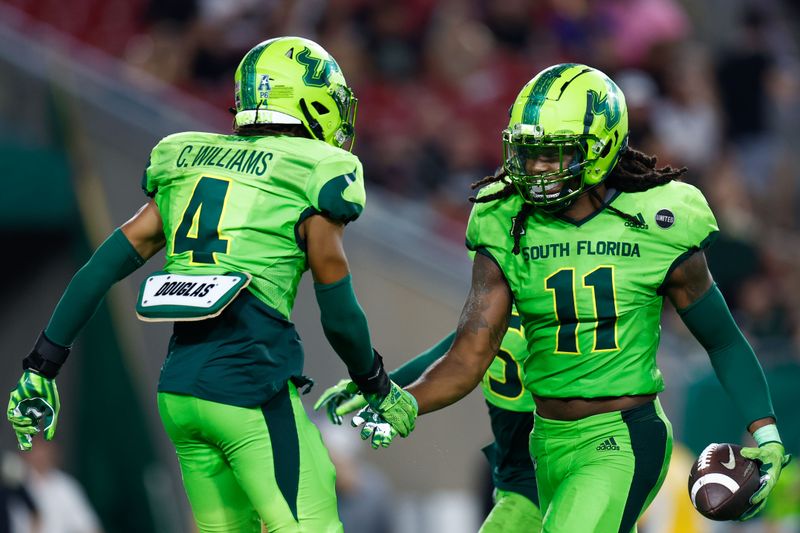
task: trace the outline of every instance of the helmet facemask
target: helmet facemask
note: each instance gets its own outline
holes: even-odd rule
[[[624,96],[618,88],[604,73],[583,65],[562,64],[547,68],[535,76],[520,92],[510,110],[509,125],[503,132],[503,167],[509,179],[525,202],[543,211],[556,212],[569,208],[578,197],[602,183],[616,164],[620,153],[626,148],[628,128]]]
[[[590,135],[581,136],[565,135],[540,136],[520,134],[515,135],[505,131],[503,138],[504,158],[504,167],[507,175],[525,201],[541,209],[548,211],[559,211],[571,205],[573,201],[585,191],[584,170],[590,162],[587,156],[587,145],[594,145],[597,139]],[[554,169],[545,171],[537,170],[537,167],[546,166]]]
[[[357,113],[358,100],[355,96],[351,88],[345,85],[330,86],[328,91],[332,98],[336,104],[338,113],[341,118],[341,124],[334,134],[333,139],[336,145],[349,151],[352,151],[355,138],[355,131],[354,126]]]

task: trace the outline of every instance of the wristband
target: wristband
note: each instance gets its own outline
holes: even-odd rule
[[[23,370],[31,370],[49,379],[54,379],[70,353],[70,348],[58,345],[49,340],[42,331],[31,352],[27,357],[23,359]]]
[[[754,431],[753,437],[759,447],[770,442],[776,442],[782,444],[776,424],[769,424]]]
[[[371,369],[367,373],[361,374],[356,374],[350,373],[350,377],[364,395],[377,395],[382,399],[390,392],[390,379],[384,368],[382,358],[378,352],[373,349],[374,356]]]

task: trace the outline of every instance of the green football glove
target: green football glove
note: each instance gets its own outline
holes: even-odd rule
[[[334,410],[337,415],[343,416],[353,412],[359,411],[368,405],[367,401],[361,393],[358,393],[352,398],[342,403]]]
[[[354,427],[362,426],[360,433],[362,440],[369,440],[373,449],[377,449],[381,447],[388,447],[398,433],[386,420],[374,411],[369,406],[356,413],[351,422]]]
[[[375,413],[379,414],[385,422],[388,422],[401,437],[406,437],[413,431],[415,424],[415,420],[418,414],[418,407],[416,399],[408,392],[392,381],[389,381],[390,386],[389,393],[381,399],[378,394],[365,394],[366,401]]]
[[[7,412],[7,416],[16,434],[20,450],[30,450],[32,446],[32,436],[40,432],[39,425],[43,426],[45,440],[52,440],[55,434],[60,408],[60,400],[55,380],[47,378],[31,370],[25,370],[22,375],[15,389],[11,392]]]
[[[756,448],[748,447],[741,449],[741,456],[760,462],[761,485],[759,489],[750,499],[752,507],[738,519],[742,521],[747,520],[758,514],[764,508],[768,496],[779,479],[781,471],[791,460],[791,455],[785,453],[784,446],[779,442],[772,441],[763,444]]]
[[[367,403],[362,394],[358,392],[357,385],[350,380],[343,379],[336,385],[325,390],[315,404],[313,408],[317,410],[325,406],[327,416],[331,423],[341,425],[343,420],[342,416],[358,410],[366,406]]]
[[[413,430],[418,412],[418,406],[415,397],[390,380],[390,391],[385,397],[381,398],[376,394],[365,394],[369,406],[359,412],[352,420],[353,427],[363,426],[361,430],[361,438],[365,440],[371,439],[372,448],[388,447],[397,433],[404,438]]]

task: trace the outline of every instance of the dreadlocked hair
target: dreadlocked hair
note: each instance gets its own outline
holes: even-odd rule
[[[502,182],[506,185],[500,190],[494,193],[478,198],[477,195],[469,197],[469,201],[473,203],[484,203],[498,199],[507,198],[516,191],[514,185],[506,180],[507,175],[503,167],[499,167],[493,175],[486,176],[483,178],[471,184],[471,190],[479,189],[493,183]]]
[[[670,166],[656,168],[657,157],[631,148],[628,148],[621,153],[617,163],[605,181],[608,187],[624,192],[641,192],[680,178],[689,170],[684,166],[676,169]]]
[[[471,184],[471,189],[475,190],[490,184],[499,182],[506,184],[503,188],[496,192],[479,197],[477,195],[469,197],[469,201],[473,203],[484,203],[509,197],[516,192],[516,187],[510,182],[506,180],[507,175],[504,169],[500,166],[494,174],[485,177]],[[525,202],[516,217],[513,218],[513,226],[511,232],[514,239],[514,245],[512,249],[512,253],[517,256],[520,252],[520,243],[521,237],[524,233],[527,219],[533,210],[533,205]]]

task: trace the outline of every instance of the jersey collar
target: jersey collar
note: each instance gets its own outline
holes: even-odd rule
[[[591,220],[604,211],[607,206],[613,202],[616,198],[620,196],[621,191],[615,189],[609,188],[602,204],[592,213],[580,219],[574,219],[562,214],[555,214],[554,216],[560,220],[578,227],[583,225]]]

